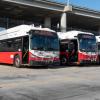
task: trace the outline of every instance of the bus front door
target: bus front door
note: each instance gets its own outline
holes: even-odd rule
[[[29,52],[29,37],[27,36],[22,38],[24,39],[22,40],[23,42],[22,41],[23,46],[22,57],[22,63],[24,64],[28,64]]]
[[[69,62],[77,62],[78,60],[78,45],[77,40],[71,40],[69,44]]]

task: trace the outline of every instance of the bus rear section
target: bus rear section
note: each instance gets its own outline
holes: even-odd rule
[[[61,64],[76,64],[80,65],[83,64],[81,65],[88,64],[93,64],[98,63],[98,55],[96,49],[96,40],[95,36],[91,33],[84,32],[78,31],[70,31],[65,33],[59,34],[61,35],[60,38],[60,56]]]
[[[2,32],[1,31],[0,42],[0,63],[10,64],[14,64],[14,66],[19,67],[22,65],[36,66],[53,65],[59,65],[59,43],[57,35],[55,31],[45,28],[41,28],[28,25],[22,25],[15,27]]]

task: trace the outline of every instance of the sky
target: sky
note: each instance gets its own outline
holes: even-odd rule
[[[100,11],[100,0],[69,0],[70,2],[70,4],[77,5],[77,6],[86,7],[91,9]],[[68,0],[57,0],[55,1],[62,2],[66,2]]]

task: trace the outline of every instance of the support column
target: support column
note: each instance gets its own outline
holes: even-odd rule
[[[44,27],[47,28],[51,28],[51,18],[50,17],[46,17],[44,21]]]
[[[65,12],[64,12],[61,17],[60,26],[61,32],[66,32],[67,24],[67,16]]]
[[[66,6],[65,6],[62,14],[60,22],[60,26],[61,32],[66,32],[67,28],[67,12],[72,12],[72,6],[68,5]]]

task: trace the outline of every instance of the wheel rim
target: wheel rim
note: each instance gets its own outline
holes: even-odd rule
[[[66,58],[62,58],[62,64],[66,64],[66,60],[67,62]]]

